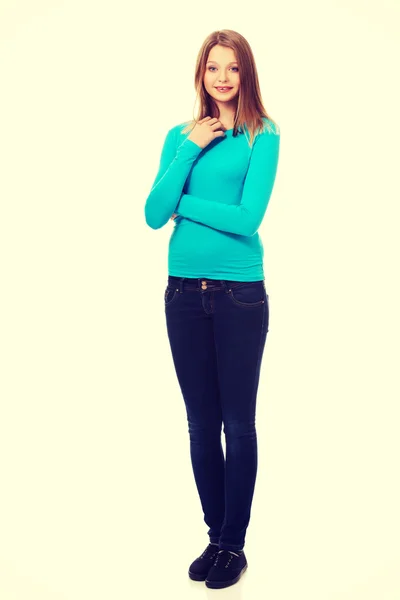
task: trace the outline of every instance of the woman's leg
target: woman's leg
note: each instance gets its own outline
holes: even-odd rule
[[[225,291],[216,294],[214,321],[216,349],[217,353],[220,396],[226,441],[226,479],[225,518],[220,537],[220,548],[234,551],[243,549],[247,527],[249,523],[257,470],[257,440],[255,423],[256,411],[256,401],[262,357],[268,329],[269,315],[268,297],[263,281],[245,283],[227,282]]]
[[[225,462],[221,440],[222,417],[220,403],[212,314],[205,312],[202,295],[194,290],[190,291],[184,285],[180,291],[179,281],[170,277],[165,296],[165,310],[167,329],[174,365],[185,404],[189,430],[191,460],[194,476],[204,515],[204,521],[209,526],[208,534],[211,542],[218,543],[225,512]]]

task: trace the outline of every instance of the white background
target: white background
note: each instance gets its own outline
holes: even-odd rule
[[[2,0],[0,7],[0,255],[1,259],[0,498],[0,597],[4,600],[87,600],[221,597],[245,600],[398,600],[400,596],[399,383],[399,94],[398,83],[400,7],[397,1],[327,0],[323,1],[156,3],[135,4],[127,0],[102,1]],[[244,34],[254,51],[265,108],[281,129],[281,151],[275,188],[260,232],[264,245],[266,284],[270,299],[270,326],[264,354],[257,403],[259,469],[245,549],[250,568],[238,584],[218,592],[188,579],[187,568],[209,541],[191,469],[186,416],[167,337],[163,301],[167,277],[167,246],[174,222],[155,232],[145,224],[144,205],[157,171],[162,143],[169,128],[193,117],[195,59],[206,35],[224,27]]]

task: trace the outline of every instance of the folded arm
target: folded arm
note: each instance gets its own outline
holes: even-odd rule
[[[188,194],[183,194],[176,209],[176,214],[219,230],[240,235],[251,236],[256,233],[264,217],[274,185],[279,157],[280,135],[266,131],[258,135],[254,143],[249,165],[245,180],[240,205],[230,205],[222,202],[201,198]]]
[[[186,138],[178,148],[176,138],[178,135],[176,128],[172,128],[167,133],[161,153],[159,169],[150,192],[146,200],[144,210],[146,223],[152,228],[156,229],[160,228],[166,224],[175,210],[181,196],[183,188],[194,162],[202,150],[202,148],[192,141]]]

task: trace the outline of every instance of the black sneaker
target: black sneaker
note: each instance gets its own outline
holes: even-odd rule
[[[205,583],[208,588],[223,588],[235,584],[246,570],[248,566],[244,551],[236,552],[225,550],[219,550],[217,557],[212,567],[209,571]]]
[[[207,547],[201,555],[196,559],[192,563],[189,568],[189,576],[192,580],[201,581],[205,580],[209,571],[212,567],[219,550],[219,545],[209,543]]]

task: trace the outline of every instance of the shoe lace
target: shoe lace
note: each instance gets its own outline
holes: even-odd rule
[[[225,568],[229,568],[228,567],[234,556],[239,557],[239,554],[236,553],[232,551],[226,550],[219,550],[217,557],[214,563],[214,566],[218,566],[219,562],[221,563],[224,559],[226,561]]]
[[[218,552],[218,546],[217,546],[213,548],[210,544],[204,551],[200,557],[201,558],[202,558],[209,557],[207,558],[213,559],[214,557]]]

